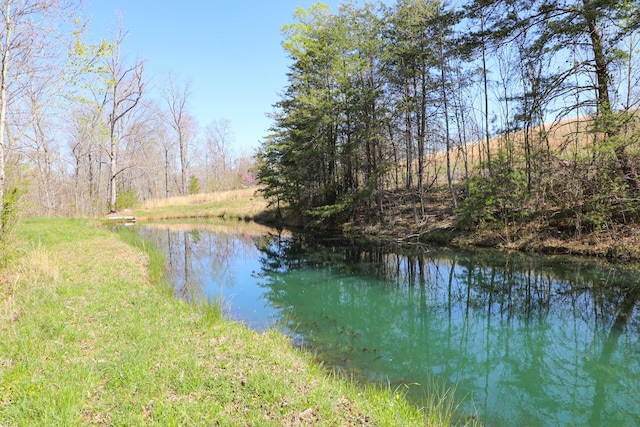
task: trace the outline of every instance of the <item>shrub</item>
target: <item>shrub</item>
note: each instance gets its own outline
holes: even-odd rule
[[[189,179],[188,190],[187,188],[189,195],[197,194],[200,192],[199,181],[199,180],[195,175],[191,175]]]
[[[116,205],[115,207],[117,211],[134,207],[139,201],[139,198],[136,190],[132,188],[128,189],[120,189],[116,197]]]

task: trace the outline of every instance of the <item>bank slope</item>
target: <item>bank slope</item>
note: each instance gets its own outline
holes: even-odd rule
[[[311,360],[308,355],[291,347],[285,337],[273,331],[258,334],[220,316],[215,309],[179,302],[164,287],[149,281],[149,257],[145,252],[124,242],[118,235],[89,225],[85,220],[35,219],[21,224],[20,233],[24,239],[23,256],[3,272],[0,291],[0,425],[377,425],[417,425],[449,423],[443,416],[451,416],[450,411],[426,414],[409,405],[399,396],[386,391],[364,389],[330,375]]]

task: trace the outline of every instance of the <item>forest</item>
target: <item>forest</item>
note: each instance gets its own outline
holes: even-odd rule
[[[455,218],[455,227],[472,231],[484,227],[498,229],[504,241],[537,231],[573,236],[597,232],[613,234],[639,219],[640,182],[638,176],[640,132],[638,117],[640,70],[640,2],[631,0],[475,0],[452,2],[435,0],[398,0],[394,5],[377,2],[345,2],[334,12],[321,3],[295,12],[295,22],[283,29],[283,45],[291,59],[286,87],[272,114],[273,126],[258,151],[258,175],[273,206],[287,206],[299,215],[327,224],[388,221],[394,206],[402,204],[415,231],[433,223],[433,201]]]
[[[282,28],[282,45],[290,59],[286,85],[270,116],[273,123],[254,157],[232,153],[232,123],[222,118],[199,124],[189,106],[193,90],[187,78],[170,73],[160,81],[152,81],[145,72],[145,60],[126,51],[127,30],[116,15],[110,37],[95,38],[77,0],[4,0],[0,6],[0,238],[22,217],[30,215],[100,216],[150,199],[245,187],[258,177],[265,197],[275,206],[285,206],[296,215],[328,225],[375,223],[386,225],[399,211],[417,234],[434,225],[442,212],[455,220],[457,229],[493,228],[506,242],[535,231],[574,236],[605,232],[612,240],[638,222],[640,193],[638,105],[640,101],[640,6],[637,0],[468,0],[450,3],[432,0],[400,0],[396,2],[345,2],[335,11],[320,3],[293,11],[292,23]]]
[[[0,3],[0,139],[0,178],[1,234],[8,232],[18,219],[30,215],[91,217],[130,207],[139,201],[203,192],[239,188],[253,181],[248,173],[252,161],[249,154],[237,154],[232,151],[233,131],[231,121],[215,117],[207,124],[198,123],[190,107],[193,89],[187,76],[180,76],[170,72],[160,81],[153,81],[145,72],[145,59],[126,50],[128,32],[119,16],[114,13],[112,30],[106,38],[97,38],[79,0],[5,0]]]

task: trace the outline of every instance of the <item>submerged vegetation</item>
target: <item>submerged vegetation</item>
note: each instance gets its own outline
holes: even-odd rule
[[[292,347],[287,339],[274,329],[259,334],[220,316],[220,305],[187,304],[173,297],[159,275],[164,260],[130,234],[121,236],[90,225],[86,220],[38,219],[25,221],[19,228],[22,254],[2,276],[0,310],[0,423],[10,425],[445,425],[451,424],[453,406],[446,395],[435,397],[433,409],[412,407],[402,396],[402,390],[384,390],[356,385],[350,380],[331,375],[313,361],[309,355]]]

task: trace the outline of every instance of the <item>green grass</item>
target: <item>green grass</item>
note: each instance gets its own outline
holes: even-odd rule
[[[259,334],[222,317],[220,305],[188,304],[173,298],[157,270],[162,264],[162,257],[132,235],[121,235],[97,228],[82,220],[56,219],[37,219],[24,222],[18,230],[25,243],[22,256],[4,272],[0,290],[0,426],[137,425],[245,425],[258,426],[305,425],[434,425],[432,416],[412,406],[399,394],[370,387],[360,387],[350,381],[332,375],[312,360],[311,356],[290,346],[288,339],[275,331]],[[450,424],[452,413],[441,424]]]

